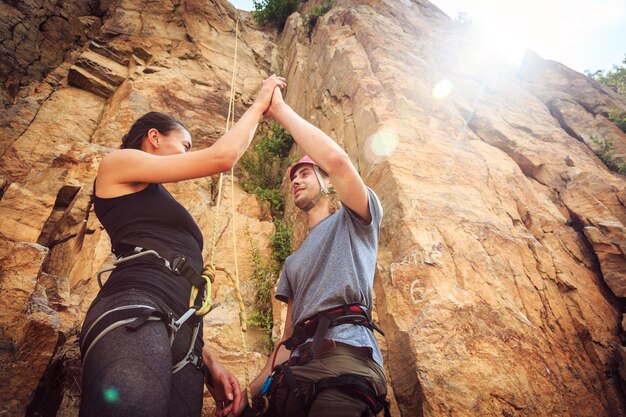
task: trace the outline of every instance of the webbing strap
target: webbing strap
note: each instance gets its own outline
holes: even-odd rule
[[[315,334],[314,334],[312,343],[310,347],[310,351],[311,359],[317,357],[317,353],[319,349],[321,343],[329,328],[331,324],[331,320],[329,316],[324,315],[319,318],[317,328]]]
[[[163,314],[150,306],[144,305],[126,305],[109,310],[96,319],[92,325],[88,329],[82,337],[80,346],[81,351],[85,352],[98,336],[107,328],[112,324],[123,320],[132,319],[132,321],[147,313]]]
[[[195,355],[193,351],[198,334],[200,326],[198,322],[194,328],[189,349],[184,358],[173,366],[173,373],[177,372],[184,368],[187,364],[191,363],[200,368],[202,364],[202,358]]]
[[[286,379],[287,383],[302,409],[307,415],[310,407],[310,402],[307,402],[305,398],[304,399],[304,394],[300,386],[294,376],[289,366],[285,365],[280,365],[275,368],[278,372],[282,373],[284,378]]]

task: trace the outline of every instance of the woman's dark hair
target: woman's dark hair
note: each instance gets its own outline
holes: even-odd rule
[[[128,132],[123,138],[120,148],[125,149],[141,149],[142,143],[149,130],[153,128],[157,129],[161,134],[166,135],[174,130],[182,128],[188,131],[188,129],[181,121],[170,115],[158,112],[149,112],[137,119]]]

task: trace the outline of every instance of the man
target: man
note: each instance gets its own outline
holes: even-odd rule
[[[328,136],[295,113],[283,100],[279,89],[275,89],[270,107],[266,113],[286,128],[307,156],[296,163],[289,171],[296,206],[306,212],[310,232],[300,248],[286,259],[275,297],[287,303],[288,307],[283,337],[270,356],[265,367],[251,385],[252,396],[263,394],[269,407],[266,416],[325,416],[357,417],[375,414],[385,407],[386,381],[382,366],[382,357],[373,332],[376,327],[371,321],[372,293],[382,209],[374,192],[367,188],[345,152]]]

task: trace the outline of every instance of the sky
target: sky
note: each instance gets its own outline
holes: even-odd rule
[[[622,65],[626,55],[626,0],[433,0],[429,0],[454,20],[461,13],[466,13],[475,26],[486,32],[487,38],[493,41],[495,47],[514,62],[520,62],[526,48],[530,49],[545,59],[558,61],[579,72],[602,70],[611,70],[614,65]],[[235,7],[245,10],[251,10],[253,6],[252,0],[231,0]]]

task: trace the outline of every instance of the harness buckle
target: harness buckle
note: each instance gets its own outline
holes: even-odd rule
[[[181,274],[181,271],[187,261],[186,257],[183,255],[177,255],[172,259],[171,263],[171,267],[172,271],[178,274]]]
[[[171,318],[171,326],[175,334],[181,327],[195,312],[198,308],[197,306],[190,307],[178,320],[174,320],[172,315]]]

